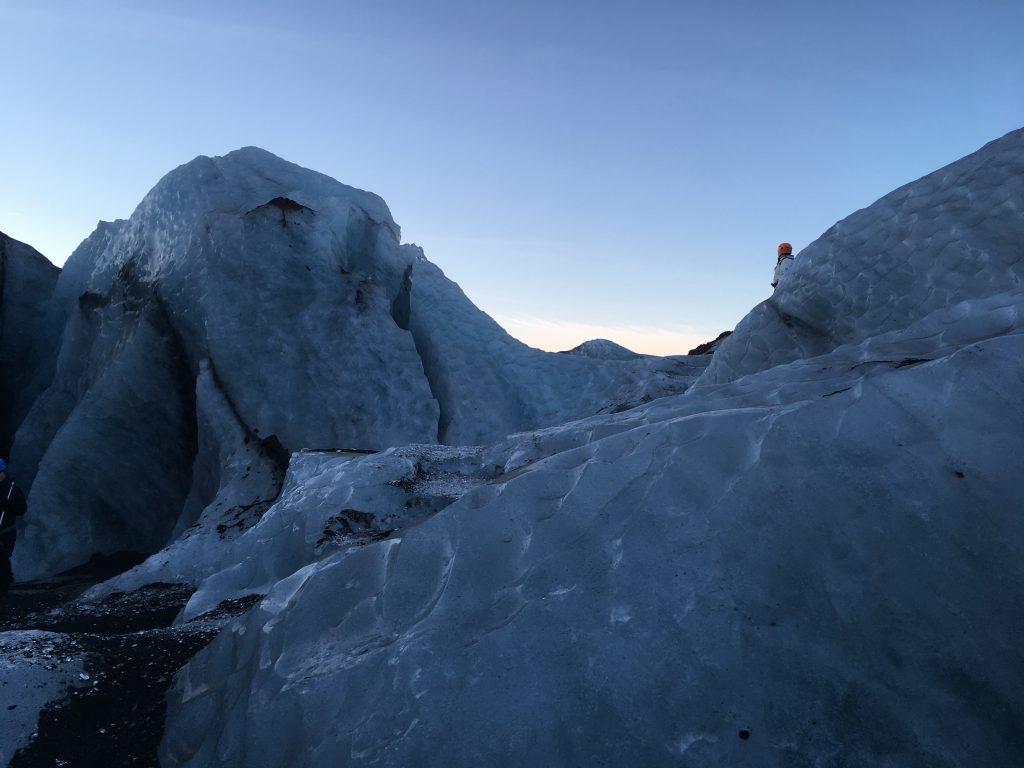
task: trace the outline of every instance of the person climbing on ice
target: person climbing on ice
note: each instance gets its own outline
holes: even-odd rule
[[[5,597],[13,579],[10,561],[15,546],[17,533],[16,526],[16,518],[25,514],[27,507],[25,497],[21,490],[7,474],[7,462],[0,458],[0,600]]]
[[[777,287],[782,277],[793,263],[793,252],[792,245],[786,241],[778,245],[778,257],[773,280],[771,284],[773,289]]]

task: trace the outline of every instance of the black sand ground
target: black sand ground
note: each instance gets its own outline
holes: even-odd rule
[[[50,579],[14,585],[0,613],[0,631],[36,629],[63,634],[68,644],[87,654],[85,673],[89,678],[42,711],[31,743],[17,752],[9,764],[11,768],[69,766],[156,766],[166,709],[165,697],[175,672],[212,639],[231,618],[245,611],[260,598],[256,595],[237,601],[230,601],[186,624],[170,626],[193,591],[185,584],[154,583],[128,594],[116,594],[97,604],[84,604],[77,599],[86,589],[134,565],[141,558],[129,554],[100,559]]]

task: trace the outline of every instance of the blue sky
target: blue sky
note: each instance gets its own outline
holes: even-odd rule
[[[648,353],[678,353],[733,326],[769,292],[776,243],[788,239],[799,251],[836,221],[892,190],[1024,124],[1024,2],[716,2],[402,1],[350,2],[0,2],[4,65],[0,130],[0,231],[30,243],[59,265],[100,219],[125,218],[162,175],[194,157],[254,145],[385,197],[408,242],[416,242],[478,304],[518,337],[536,346],[558,350],[599,335]]]

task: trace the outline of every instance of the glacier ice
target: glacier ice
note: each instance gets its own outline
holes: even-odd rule
[[[833,226],[799,254],[775,294],[750,312],[721,347],[704,375],[706,380],[723,381],[801,357],[819,355],[839,345],[903,327],[933,311],[940,310],[964,300],[983,297],[1020,287],[1024,246],[1024,128],[990,143],[979,151],[896,190]]]
[[[1013,765],[1023,745],[1024,536],[1018,479],[1024,469],[1024,261],[1024,131],[1017,131],[842,220],[801,253],[774,296],[756,307],[710,356],[642,358],[598,340],[568,354],[544,354],[512,340],[412,245],[402,245],[384,201],[250,148],[221,158],[200,158],[165,177],[129,220],[103,225],[83,244],[55,284],[52,313],[64,330],[52,382],[23,421],[13,453],[36,478],[29,502],[43,505],[25,540],[41,542],[18,566],[53,569],[98,545],[158,548],[145,563],[88,593],[93,600],[163,579],[197,586],[180,620],[200,615],[227,598],[263,598],[180,671],[171,692],[161,760],[165,766],[474,765]],[[64,517],[70,476],[90,502],[81,522]],[[78,551],[57,541],[63,526],[77,526]],[[132,468],[128,484],[105,466]],[[138,509],[146,493],[165,504]],[[157,487],[150,461],[167,474]],[[113,447],[91,458],[91,444]]]
[[[48,351],[54,347],[54,324],[39,309],[47,304],[58,276],[58,269],[31,247],[0,232],[0,455],[7,457],[15,432],[32,404],[46,386],[52,361]]]
[[[382,199],[251,147],[216,158],[200,157],[164,176],[127,220],[104,223],[77,248],[56,280],[46,314],[61,339],[47,389],[35,399],[16,436],[11,461],[21,483],[30,488],[30,514],[14,566],[22,579],[74,566],[98,552],[158,551],[201,518],[241,514],[250,521],[277,497],[239,467],[274,465],[283,474],[290,453],[306,449],[380,450],[408,444],[481,444],[518,432],[683,391],[706,367],[706,360],[681,358],[594,359],[541,352],[512,339],[414,246],[399,243],[400,231]]]
[[[1007,169],[1024,163],[1019,131],[842,222],[800,255],[774,299],[754,309],[717,351],[705,375],[685,393],[507,437],[455,459],[467,479],[451,503],[376,540],[356,539],[286,562],[297,540],[309,546],[330,508],[346,504],[350,491],[383,512],[401,507],[384,496],[394,475],[371,457],[302,459],[285,495],[291,525],[273,528],[274,546],[252,535],[253,565],[237,556],[199,586],[193,611],[249,588],[267,597],[181,671],[172,692],[161,758],[165,765],[586,765],[1012,765],[1021,747],[1024,671],[1016,639],[1024,634],[1024,532],[1020,523],[1021,434],[1024,429],[1024,292],[1020,285],[1020,240],[996,235],[1019,230],[1023,188]],[[941,262],[957,227],[972,244],[974,259]],[[950,203],[951,189],[992,204],[973,212]],[[890,269],[880,266],[877,243],[890,243],[896,253]],[[362,478],[319,482],[328,469]],[[956,279],[930,271],[936,262],[959,271]]]
[[[640,357],[640,355],[616,343],[606,339],[591,339],[564,353],[606,359],[631,360]]]
[[[1022,676],[1014,643],[1021,630],[1022,545],[1016,496],[1024,405],[1020,386],[1021,296],[991,308],[992,339],[966,342],[947,325],[926,345],[920,335],[850,348],[684,396],[694,412],[669,407],[634,427],[542,460],[509,481],[483,485],[430,519],[381,544],[345,549],[301,570],[270,591],[267,601],[182,671],[179,691],[203,680],[202,696],[172,698],[163,758],[167,764],[471,764],[492,762],[582,764],[600,756],[625,764],[673,765],[686,734],[703,734],[686,752],[696,763],[810,765],[817,756],[833,764],[997,764],[1014,747]],[[905,346],[928,359],[906,364]],[[287,738],[273,728],[291,722]],[[959,326],[972,338],[973,321]]]

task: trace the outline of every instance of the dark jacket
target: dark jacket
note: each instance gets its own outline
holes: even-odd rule
[[[25,514],[27,506],[24,494],[11,478],[7,477],[0,484],[0,542],[9,554],[13,550],[16,537],[16,518]]]

